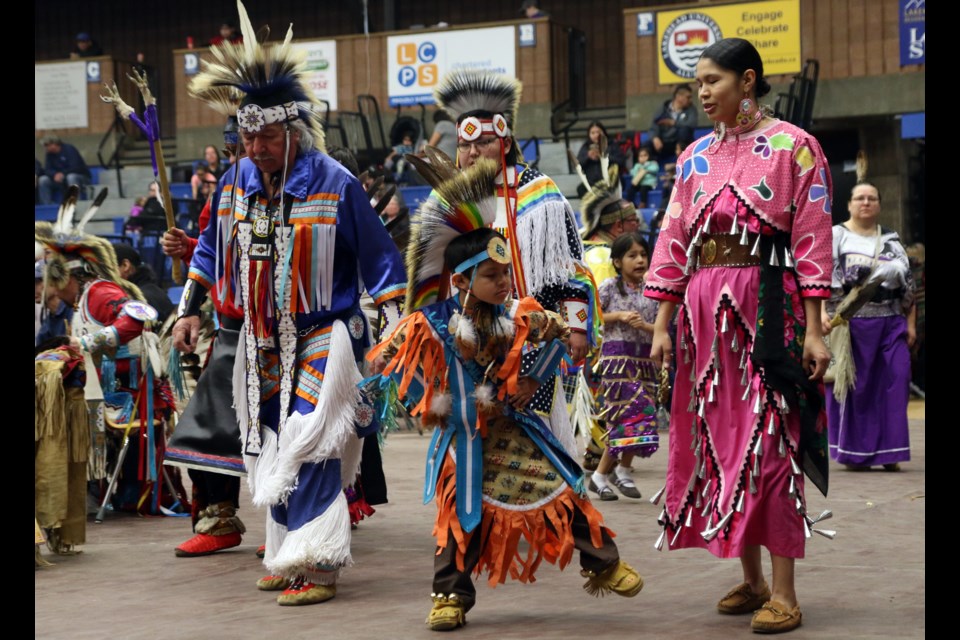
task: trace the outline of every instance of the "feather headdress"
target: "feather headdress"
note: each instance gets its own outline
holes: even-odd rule
[[[601,226],[611,224],[630,215],[629,211],[621,209],[619,204],[622,199],[622,186],[617,165],[609,165],[604,154],[601,160],[604,177],[592,185],[588,185],[589,190],[581,200],[581,213],[584,225],[581,235],[584,239],[588,239]],[[603,213],[605,209],[616,203],[616,210]],[[581,168],[577,164],[578,173],[582,174]],[[581,179],[585,182],[585,177],[581,175]]]
[[[476,111],[486,111],[495,115],[491,122],[482,122],[482,128],[474,131],[477,123],[472,123],[474,128],[469,127],[466,121],[458,123],[458,133],[461,139],[474,140],[487,130],[501,137],[513,134],[515,129],[522,90],[522,84],[516,79],[502,74],[479,70],[459,69],[449,73],[442,78],[434,93],[437,103],[458,122],[464,114]]]
[[[432,147],[427,147],[427,161],[412,155],[406,156],[434,188],[436,192],[421,205],[410,225],[410,237],[406,254],[408,281],[412,284],[408,289],[405,309],[409,312],[430,303],[445,299],[449,295],[447,279],[449,275],[444,268],[444,249],[455,237],[491,225],[496,218],[496,201],[495,180],[498,169],[494,161],[482,158],[464,172],[458,171],[449,157]]]
[[[241,131],[254,132],[269,124],[300,119],[304,121],[314,137],[318,149],[323,149],[324,136],[319,116],[320,104],[305,80],[306,68],[306,53],[294,49],[292,45],[293,32],[291,24],[282,43],[270,45],[259,42],[243,3],[237,0],[243,44],[224,43],[210,48],[214,61],[203,61],[201,72],[194,76],[189,89],[191,94],[206,101],[215,87],[233,87],[242,94],[240,106],[236,113]]]

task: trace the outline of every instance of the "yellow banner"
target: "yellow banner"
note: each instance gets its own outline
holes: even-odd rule
[[[658,66],[660,84],[688,82],[694,78],[696,64],[702,52],[718,40],[729,37],[739,37],[750,41],[758,50],[763,61],[765,75],[791,74],[800,72],[802,67],[800,28],[800,0],[775,0],[761,2],[721,5],[700,5],[681,10],[656,12],[657,36],[660,47]]]

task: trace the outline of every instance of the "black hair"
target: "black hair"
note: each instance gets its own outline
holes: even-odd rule
[[[459,127],[460,123],[466,118],[471,116],[476,117],[482,120],[489,120],[493,118],[494,113],[486,110],[473,110],[460,115],[455,124]],[[515,136],[511,135],[512,144],[510,150],[505,156],[506,164],[511,165],[516,164],[519,159],[519,146]],[[508,119],[508,123],[513,129],[513,125]]]
[[[604,206],[599,212],[599,216],[603,216],[612,213],[614,213],[621,210],[621,200],[616,200]],[[599,225],[601,229],[607,229],[613,226],[617,222],[615,221],[608,224],[601,224]]]
[[[673,95],[675,98],[679,92],[686,90],[692,94],[693,90],[690,84],[684,83],[678,85],[674,88]]]
[[[329,146],[327,150],[327,154],[347,169],[354,177],[358,177],[360,173],[358,162],[354,153],[348,148],[337,146]]]
[[[756,74],[755,94],[758,99],[770,92],[771,88],[764,76],[763,62],[757,50],[748,40],[730,37],[720,40],[703,51],[700,57],[711,60],[724,69],[736,72],[740,77],[748,69],[754,70]]]
[[[851,202],[853,198],[853,193],[858,186],[868,186],[873,188],[877,191],[878,203],[882,203],[882,196],[880,190],[874,183],[867,180],[860,180],[851,188],[850,197],[848,198],[848,202]]]
[[[444,264],[448,271],[453,275],[457,266],[476,255],[486,248],[490,240],[495,237],[504,238],[502,234],[490,228],[482,228],[463,234],[455,238],[449,243],[444,251]],[[475,266],[462,273],[466,277],[471,277]]]
[[[650,253],[649,245],[642,234],[636,231],[622,233],[612,243],[610,256],[611,262],[622,259],[630,250],[635,243],[641,246],[646,252],[649,261]],[[624,287],[622,275],[620,269],[614,263],[614,268],[617,274],[617,288],[622,297],[627,297],[627,292]]]
[[[442,121],[453,121],[449,114],[445,110],[438,108],[433,114],[432,118],[434,123],[438,123]]]
[[[588,140],[589,138],[589,133],[592,128],[596,126],[600,129],[605,137],[609,139],[610,137],[605,127],[600,120],[594,120],[589,123],[586,129]]]
[[[139,267],[142,263],[142,259],[138,251],[132,246],[126,243],[120,243],[112,244],[117,260],[118,266],[125,260],[129,260],[134,267]]]

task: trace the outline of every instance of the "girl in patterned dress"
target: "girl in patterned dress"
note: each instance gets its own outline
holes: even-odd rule
[[[625,496],[637,499],[642,496],[630,475],[633,456],[649,457],[657,450],[659,442],[655,400],[657,370],[649,356],[658,302],[643,295],[643,284],[649,262],[649,248],[642,235],[635,231],[621,234],[611,246],[611,259],[618,276],[604,280],[599,289],[599,296],[604,315],[605,331],[599,366],[600,382],[597,395],[601,418],[606,421],[606,446],[599,465],[591,478],[590,489],[598,494],[601,500],[617,500],[611,484]]]

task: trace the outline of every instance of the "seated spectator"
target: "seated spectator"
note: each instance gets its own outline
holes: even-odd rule
[[[45,261],[42,259],[35,262],[35,302],[39,307],[39,323],[35,336],[35,346],[41,345],[55,338],[68,335],[73,315],[73,307],[60,299],[57,288],[52,284],[48,282],[45,290],[43,286]]]
[[[84,192],[82,188],[90,184],[92,179],[90,171],[79,151],[74,146],[64,142],[57,135],[49,135],[41,138],[41,144],[45,149],[44,175],[37,177],[40,204],[57,204],[62,197],[63,189],[68,186],[75,184],[81,187],[81,196]]]
[[[216,185],[216,179],[205,161],[200,161],[196,166],[195,171],[191,179],[191,192],[193,200],[201,201],[205,201],[204,192],[208,190],[206,185],[211,182]]]
[[[233,22],[225,21],[220,26],[218,35],[210,39],[209,44],[212,46],[221,44],[225,42],[236,44],[242,43],[243,41],[242,35],[238,32]]]
[[[396,145],[384,161],[385,168],[395,173],[398,182],[408,182],[404,178],[408,170],[413,171],[409,166],[404,156],[415,152],[414,145],[414,134],[411,132],[404,132],[402,136],[402,140],[400,144]]]
[[[694,132],[697,125],[697,109],[693,102],[693,95],[692,88],[687,84],[680,84],[674,90],[672,99],[664,102],[660,110],[653,116],[651,127],[648,132],[652,143],[655,157],[662,165],[667,161],[676,144],[681,143],[684,147],[693,142]]]
[[[203,160],[206,164],[209,170],[217,180],[225,174],[229,166],[220,155],[220,153],[214,145],[207,145],[204,149]]]
[[[446,111],[438,108],[433,115],[434,129],[427,145],[438,148],[455,161],[457,152],[457,135],[455,123]]]
[[[39,187],[39,180],[41,176],[45,175],[44,172],[43,167],[39,161],[35,157],[35,204],[40,204]]]
[[[656,161],[651,159],[651,153],[649,148],[645,146],[639,150],[637,161],[631,171],[631,181],[625,198],[633,203],[635,195],[639,193],[638,207],[645,209],[648,205],[648,195],[657,185],[659,169],[659,165]]]
[[[616,165],[622,169],[624,159],[618,146],[610,144],[610,139],[603,124],[598,121],[592,121],[588,127],[588,138],[581,147],[577,155],[577,160],[583,170],[589,184],[593,185],[605,179],[602,173],[601,160],[601,137],[606,141],[610,166]],[[577,187],[578,197],[583,198],[587,191],[586,185],[580,184]]]
[[[99,43],[92,39],[89,33],[85,32],[79,32],[76,37],[74,49],[70,52],[69,57],[75,59],[99,56],[103,56],[103,50]]]
[[[352,175],[356,177],[360,175],[359,166],[355,154],[348,148],[332,145],[327,147],[327,154],[332,158],[336,160],[348,170]],[[369,185],[365,183],[364,185],[365,189]],[[369,182],[372,184],[373,180]]]
[[[541,4],[540,0],[523,0],[520,11],[524,14],[526,18],[531,19],[545,17],[549,17],[548,13],[540,9],[539,6]]]
[[[165,211],[159,200],[159,184],[153,180],[148,186],[148,195],[144,198],[138,198],[136,202],[141,204],[135,204],[131,209],[130,216],[125,224],[125,232],[138,233],[145,231],[161,231],[167,228]]]
[[[117,260],[119,273],[122,278],[136,285],[142,292],[148,304],[158,311],[158,322],[163,323],[175,309],[174,303],[170,301],[166,291],[160,286],[157,275],[149,265],[143,263],[140,253],[127,243],[119,243],[113,245]]]

